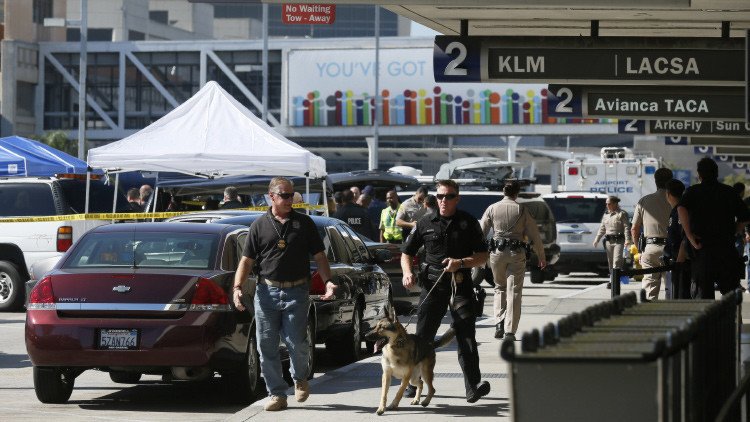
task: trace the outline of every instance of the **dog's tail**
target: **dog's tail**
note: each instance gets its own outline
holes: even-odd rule
[[[456,334],[454,328],[450,327],[435,343],[435,348],[443,347],[444,346],[448,344],[454,339]]]

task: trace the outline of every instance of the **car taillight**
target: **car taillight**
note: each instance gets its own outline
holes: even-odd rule
[[[65,252],[72,246],[73,240],[73,231],[71,226],[62,226],[58,228],[57,235],[57,252]]]
[[[568,175],[578,175],[579,170],[578,167],[569,167],[568,170]]]
[[[325,283],[320,274],[316,270],[312,275],[309,293],[311,295],[325,295],[326,289]]]
[[[224,290],[213,281],[206,278],[199,278],[197,282],[189,310],[209,310],[228,309],[228,298]]]
[[[32,290],[30,296],[28,304],[28,309],[55,309],[55,299],[52,284],[51,277],[47,276],[38,282]]]

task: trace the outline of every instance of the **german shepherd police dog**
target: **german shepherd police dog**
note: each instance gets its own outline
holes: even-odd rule
[[[416,394],[411,404],[413,405],[420,404],[425,407],[429,404],[435,392],[433,384],[433,374],[436,361],[435,349],[449,343],[455,336],[455,330],[451,328],[443,334],[435,344],[424,340],[414,334],[409,334],[398,320],[392,308],[388,317],[381,319],[372,330],[365,335],[366,340],[376,342],[375,351],[384,344],[381,362],[383,372],[380,405],[377,411],[377,415],[382,415],[386,408],[387,395],[392,375],[402,380],[401,384],[388,410],[396,410],[409,383],[417,387]],[[423,380],[427,385],[428,389],[426,398],[420,402],[423,385]]]

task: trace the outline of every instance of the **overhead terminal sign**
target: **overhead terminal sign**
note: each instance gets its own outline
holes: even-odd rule
[[[745,86],[745,40],[741,38],[708,38],[546,37],[464,37],[436,36],[433,57],[435,82],[506,82],[602,85],[644,85]]]
[[[621,119],[618,122],[618,132],[622,134],[655,135],[679,136],[702,137],[750,137],[750,124],[742,122],[734,121],[669,120],[643,120]]]
[[[745,121],[745,97],[744,88],[728,88],[718,87],[685,89],[676,87],[578,86],[550,85],[547,101],[548,114],[550,117],[617,118],[626,118],[650,120],[659,119],[672,119]]]

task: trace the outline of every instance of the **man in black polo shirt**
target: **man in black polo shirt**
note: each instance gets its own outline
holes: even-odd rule
[[[458,357],[464,376],[467,402],[473,403],[490,392],[490,383],[481,380],[475,330],[476,315],[475,310],[476,301],[471,276],[471,267],[484,265],[488,257],[488,251],[480,225],[476,218],[466,212],[456,209],[459,198],[459,188],[454,180],[442,180],[437,183],[437,195],[439,213],[419,220],[404,244],[402,250],[401,265],[403,273],[403,284],[408,290],[418,281],[412,271],[412,260],[421,246],[425,247],[425,265],[419,274],[421,291],[416,334],[427,341],[433,341],[449,304],[458,346]],[[413,396],[414,387],[410,385],[407,397]]]
[[[734,245],[735,234],[739,232],[750,219],[750,212],[733,188],[718,181],[718,165],[709,157],[698,160],[697,171],[701,183],[689,187],[680,200],[677,210],[685,235],[691,244],[693,253],[692,268],[694,284],[691,288],[692,298],[714,299],[714,281],[718,284],[719,290],[723,294],[739,287],[744,265]]]
[[[316,260],[318,273],[326,281],[326,294],[320,298],[325,300],[334,298],[336,286],[332,280],[329,263],[324,252],[324,246],[312,218],[292,210],[293,186],[290,180],[276,176],[270,181],[269,189],[272,205],[267,213],[253,222],[249,230],[243,256],[238,266],[234,281],[233,302],[239,311],[246,310],[241,302],[242,286],[257,260],[260,268],[254,301],[256,328],[262,371],[270,398],[264,409],[268,411],[284,410],[287,406],[286,391],[287,385],[283,378],[278,348],[280,336],[286,345],[290,355],[290,372],[295,382],[295,397],[298,402],[304,402],[309,395],[308,374],[311,369],[307,366],[311,345],[307,343],[306,332],[309,306],[310,254]]]

